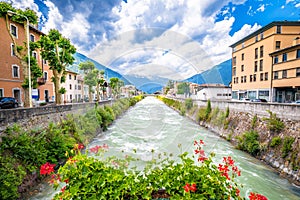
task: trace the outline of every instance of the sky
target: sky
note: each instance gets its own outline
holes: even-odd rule
[[[300,21],[300,0],[88,0],[3,0],[12,3],[13,7],[24,9],[28,7],[37,12],[40,21],[39,29],[46,34],[51,29],[58,29],[76,47],[77,51],[114,70],[124,75],[135,75],[148,77],[155,76],[178,80],[187,78],[210,68],[215,65],[232,58],[230,45],[273,21]]]

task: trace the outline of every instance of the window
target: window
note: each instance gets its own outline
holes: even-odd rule
[[[284,53],[282,56],[282,62],[288,61],[287,60],[287,53]]]
[[[241,75],[241,83],[245,82],[243,81],[244,79],[243,75],[242,77]]]
[[[19,66],[15,65],[14,64],[12,68],[14,69],[12,69],[13,77],[14,78],[19,78]]]
[[[242,48],[244,48],[244,41],[242,44]]]
[[[265,75],[265,81],[269,80],[268,79],[268,72],[266,72]]]
[[[75,83],[75,88],[73,89],[77,90],[77,85]]]
[[[297,50],[296,58],[300,58],[300,49]]]
[[[238,83],[238,77],[236,77],[236,83]]]
[[[264,74],[262,73],[260,73],[260,81],[263,81],[264,79]]]
[[[234,66],[233,71],[233,76],[236,76],[236,68]]]
[[[30,40],[31,42],[35,42],[35,36],[32,34],[30,34]]]
[[[253,80],[253,75],[250,75],[250,82],[254,81]]]
[[[3,97],[4,95],[4,89],[2,88],[0,88],[0,97]]]
[[[258,48],[255,48],[255,59],[259,58],[258,57]]]
[[[47,81],[48,79],[48,72],[45,71],[44,74],[44,80]]]
[[[236,51],[236,47],[233,47],[232,50],[234,53]]]
[[[281,43],[281,41],[276,41],[276,49],[280,49]]]
[[[76,75],[74,75],[74,80],[76,80]]]
[[[296,69],[296,77],[300,77],[300,67]]]
[[[232,62],[234,67],[236,64],[236,57],[233,57],[233,58]]]
[[[69,88],[71,91],[72,89],[72,85],[70,83]]]
[[[11,24],[10,27],[10,31],[13,36],[17,38],[18,37],[17,32],[17,27],[16,26]]]
[[[16,56],[14,48],[14,44],[11,44],[11,56]]]
[[[282,78],[287,78],[287,70],[283,70],[282,73]]]
[[[255,61],[254,68],[254,72],[257,72],[258,68],[258,63],[259,62]]]
[[[278,56],[275,56],[274,59],[274,64],[278,63]]]
[[[81,90],[81,85],[78,85],[77,89],[78,87],[78,90]]]
[[[244,65],[241,65],[241,70],[243,73],[244,69]]]
[[[279,34],[281,34],[281,26],[279,25],[277,25],[276,33]]]
[[[244,76],[244,83],[246,83],[246,79],[248,79],[246,77],[248,76]]]
[[[278,79],[278,71],[275,71],[274,74],[274,78],[275,80]]]
[[[261,46],[260,49],[260,58],[264,57],[263,56],[263,46]]]
[[[244,53],[242,53],[241,58],[242,62],[244,59]]]
[[[72,93],[70,96],[70,100],[72,101]]]
[[[260,71],[263,71],[263,60],[260,60]]]
[[[254,74],[253,77],[253,82],[256,82],[256,74]]]
[[[255,42],[258,42],[258,35],[256,35],[255,40]]]
[[[69,80],[72,80],[72,77],[70,73],[69,76]]]
[[[37,60],[37,52],[32,52],[32,56]]]
[[[260,33],[260,39],[262,40],[264,37],[264,33],[262,33],[264,32]]]

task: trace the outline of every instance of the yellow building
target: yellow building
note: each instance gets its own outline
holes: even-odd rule
[[[300,22],[296,21],[282,21],[278,22],[273,22],[231,45],[232,51],[232,98],[235,99],[247,98],[254,99],[259,98],[274,102],[289,102],[294,101],[300,98],[300,70],[299,44],[300,30]]]

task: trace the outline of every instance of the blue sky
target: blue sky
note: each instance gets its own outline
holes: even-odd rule
[[[142,0],[62,0],[6,0],[16,7],[24,9],[28,7],[36,11],[40,18],[40,29],[46,33],[53,28],[57,29],[74,44],[79,52],[120,73],[143,76],[158,76],[175,79],[184,79],[231,58],[231,50],[229,46],[240,39],[273,21],[280,21],[284,20],[295,21],[300,21],[300,0]]]

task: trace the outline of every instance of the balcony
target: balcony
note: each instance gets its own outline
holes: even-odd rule
[[[45,78],[41,77],[37,78],[37,83],[40,85],[44,85],[46,82]]]

